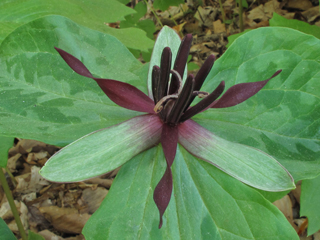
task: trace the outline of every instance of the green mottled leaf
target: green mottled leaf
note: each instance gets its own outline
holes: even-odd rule
[[[301,197],[300,201],[301,205],[300,214],[302,216],[306,216],[308,219],[308,235],[312,235],[320,229],[320,176],[317,177],[313,179],[307,179],[302,181],[301,190]]]
[[[272,19],[269,20],[270,26],[277,27],[286,27],[298,30],[304,33],[312,35],[320,39],[320,27],[315,25],[311,25],[305,22],[293,19],[286,19],[286,18],[281,16],[274,12],[273,15]]]
[[[230,142],[215,135],[205,129],[192,121],[187,121],[179,126],[179,143],[188,151],[195,156],[214,165],[223,171],[237,179],[253,187],[267,191],[282,191],[294,189],[295,185],[291,175],[272,157],[257,149],[244,145]]]
[[[25,25],[17,29],[2,42],[0,49],[0,130],[1,136],[30,138],[57,145],[65,145],[93,131],[117,124],[138,115],[139,113],[122,108],[111,102],[94,81],[75,74],[53,48],[55,46],[65,50],[81,60],[95,76],[114,79],[132,84],[146,92],[146,75],[147,69],[114,37],[80,26],[68,19],[60,16],[48,16]]]
[[[69,182],[80,181],[95,177],[111,171],[115,169],[123,164],[139,153],[159,143],[162,126],[162,124],[156,115],[147,115],[139,116],[117,125],[91,133],[81,138],[60,150],[47,161],[44,167],[40,170],[40,174],[49,181],[62,182]]]
[[[179,6],[179,5],[184,3],[186,1],[182,0],[154,0],[153,5],[154,8],[157,9],[161,9],[159,10],[163,11],[167,10],[170,6]]]
[[[121,168],[106,198],[84,227],[83,232],[87,240],[118,239],[127,239],[128,235],[132,239],[151,239],[180,240],[204,239],[227,240],[234,239],[297,240],[299,237],[280,211],[268,201],[263,198],[258,192],[234,179],[213,166],[192,156],[179,145],[177,155],[172,167],[174,186],[172,197],[164,216],[164,223],[161,229],[158,229],[159,219],[159,214],[153,199],[153,190],[162,176],[166,165],[160,145],[143,153],[132,159]]]
[[[28,233],[28,240],[44,240],[46,239],[42,236],[29,230]]]
[[[6,240],[17,240],[17,239],[9,228],[6,224],[4,220],[1,217],[0,219],[0,233],[1,239]]]
[[[8,151],[13,145],[13,140],[15,140],[11,137],[6,137],[0,136],[0,167],[5,167],[7,166],[8,156]],[[1,126],[1,122],[0,124]]]
[[[259,149],[272,156],[288,169],[296,180],[314,177],[320,173],[320,100],[320,40],[310,35],[304,34],[298,31],[286,28],[270,28],[253,30],[236,39],[221,58],[217,60],[204,85],[202,90],[211,92],[222,80],[226,80],[226,89],[235,84],[243,82],[253,82],[266,79],[272,76],[276,70],[283,69],[277,78],[271,80],[260,92],[248,100],[234,107],[219,109],[210,109],[194,117],[195,121],[218,136],[230,141],[245,144]]]
[[[115,0],[110,0],[106,1],[102,0],[85,0],[81,1],[73,0],[57,0],[53,1],[31,0],[16,0],[14,1],[6,1],[1,4],[0,13],[0,42],[16,28],[39,18],[46,16],[55,14],[64,16],[71,19],[77,23],[90,28],[96,30],[116,36],[117,38],[127,46],[131,48],[146,51],[153,46],[153,42],[145,36],[144,32],[138,29],[122,30],[112,28],[107,26],[106,23],[115,22],[119,20],[123,20],[125,16],[135,12],[131,8],[127,7]],[[127,40],[131,38],[131,42]]]

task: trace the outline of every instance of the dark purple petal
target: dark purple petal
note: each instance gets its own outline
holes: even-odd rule
[[[129,84],[114,80],[106,79],[94,78],[87,68],[86,68],[82,62],[70,54],[58,48],[55,48],[61,56],[66,62],[74,71],[80,75],[94,79],[109,98],[118,105],[131,110],[150,113],[154,113],[153,109],[154,107],[154,102],[145,94],[135,87]]]
[[[229,88],[222,96],[222,97],[215,102],[209,107],[214,108],[224,108],[234,106],[241,103],[246,100],[248,99],[257,93],[267,84],[269,80],[277,76],[282,70],[279,70],[273,74],[271,78],[268,79],[263,81],[255,82],[243,83],[237,84]]]
[[[183,77],[183,75],[187,61],[192,41],[192,34],[187,34],[184,38],[181,43],[175,60],[174,67],[173,69],[177,71],[180,75],[182,79]],[[170,86],[169,94],[172,94],[177,92],[179,86],[178,79],[177,79],[173,76],[172,75]]]
[[[85,66],[82,62],[72,55],[63,50],[56,47],[55,48],[68,65],[77,73],[81,75],[86,77],[93,78],[92,74],[90,72]]]
[[[207,96],[194,106],[188,109],[183,115],[180,120],[180,122],[183,122],[192,117],[198,113],[204,110],[210,106],[222,93],[225,87],[225,83],[223,80],[218,86],[211,94]]]
[[[171,166],[174,160],[176,153],[178,138],[178,127],[172,127],[164,123],[161,136],[161,142],[166,160],[167,166],[165,173],[156,187],[154,191],[154,200],[156,204],[160,214],[160,219],[159,228],[161,228],[163,222],[162,217],[170,201],[173,186],[172,181],[172,177]]]
[[[96,78],[92,78],[97,82],[100,87],[110,99],[118,105],[125,108],[132,110],[141,112],[154,113],[154,102],[145,94],[135,87],[127,83],[122,82],[114,80]]]

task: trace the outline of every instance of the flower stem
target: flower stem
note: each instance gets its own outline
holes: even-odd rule
[[[243,32],[244,31],[243,22],[243,11],[242,0],[239,0],[239,14],[240,28],[240,32]]]
[[[159,24],[160,24],[161,28],[163,28],[163,24],[162,23],[158,17],[152,6],[148,3],[148,0],[144,0],[144,1],[149,8],[150,8],[156,19]]]
[[[14,200],[7,182],[5,176],[3,172],[3,168],[1,166],[0,171],[0,182],[6,195],[8,201],[12,212],[14,217],[22,239],[24,240],[28,240],[27,236],[24,229],[21,221],[19,215],[18,211],[14,202]]]
[[[6,165],[5,170],[8,174],[10,176],[11,180],[12,181],[14,186],[16,186],[18,184],[17,180],[16,180],[7,166]]]
[[[219,0],[220,10],[222,15],[223,23],[225,23],[225,14],[222,3],[222,0]]]

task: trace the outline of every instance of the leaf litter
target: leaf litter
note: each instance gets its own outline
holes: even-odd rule
[[[74,240],[80,240],[84,239],[81,231],[85,223],[98,208],[107,194],[118,169],[99,177],[76,183],[68,183],[60,184],[46,181],[38,174],[39,170],[45,163],[60,148],[36,141],[21,139],[16,139],[14,147],[9,150],[8,170],[13,174],[14,180],[7,174],[7,179],[13,194],[24,228],[38,233],[48,240],[54,239],[61,240],[65,239]],[[162,23],[175,29],[181,37],[189,33],[193,33],[193,42],[190,51],[190,63],[194,64],[191,70],[195,73],[209,55],[214,54],[218,59],[226,49],[228,41],[227,37],[240,32],[239,27],[239,9],[234,0],[227,0],[223,1],[224,16],[223,17],[217,0],[203,0],[201,5],[199,1],[187,0],[185,4],[175,7],[174,6],[163,12],[159,11],[156,12]],[[288,19],[295,19],[307,22],[312,25],[320,26],[319,2],[312,0],[284,0],[280,1],[274,0],[247,0],[248,8],[244,10],[243,16],[245,29],[251,29],[268,26],[274,12]],[[274,203],[283,213],[289,222],[303,240],[320,240],[320,230],[311,236],[307,236],[308,219],[299,215],[300,206],[301,183],[297,183],[297,188]],[[12,231],[19,237],[19,233],[3,190],[0,187],[0,217],[4,219]],[[156,28],[161,29],[151,10],[149,8],[147,14],[141,19],[150,19],[154,21]],[[137,0],[127,3],[129,7],[138,2]],[[114,27],[119,27],[119,23],[109,23]],[[144,58],[140,57],[140,61],[144,62]]]

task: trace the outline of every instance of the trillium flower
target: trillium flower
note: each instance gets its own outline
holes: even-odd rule
[[[192,40],[192,35],[188,33],[182,41],[171,70],[172,53],[170,47],[165,47],[162,52],[160,66],[152,66],[152,95],[148,96],[138,89],[130,84],[114,80],[94,77],[80,60],[61,49],[55,48],[68,65],[77,73],[85,77],[94,79],[107,96],[115,103],[121,107],[144,113],[117,125],[91,133],[65,147],[52,157],[41,171],[42,175],[50,181],[70,181],[68,177],[62,180],[61,174],[51,170],[59,168],[56,159],[65,159],[67,165],[60,167],[72,170],[73,158],[79,161],[92,161],[92,167],[96,171],[96,176],[114,169],[129,160],[137,154],[161,143],[167,166],[162,178],[154,189],[154,200],[160,214],[160,220],[159,229],[162,225],[162,217],[169,203],[172,194],[173,182],[171,167],[175,158],[178,143],[194,156],[214,165],[230,175],[251,186],[268,191],[282,191],[294,188],[293,178],[275,159],[259,150],[248,146],[230,142],[219,137],[204,128],[191,119],[194,115],[211,108],[225,108],[234,106],[241,103],[257,93],[267,84],[269,80],[277,76],[281,70],[274,73],[269,79],[262,81],[237,84],[231,87],[221,96],[224,91],[225,84],[223,80],[210,94],[200,90],[214,63],[215,57],[211,54],[194,77],[191,73],[183,82],[183,77]],[[85,171],[81,173],[73,173],[72,181],[77,180],[82,180],[95,176],[87,175]],[[203,98],[191,107],[192,102],[196,97]],[[105,157],[105,168],[99,161],[97,156],[101,159]],[[86,153],[87,146],[93,148],[90,155]],[[93,144],[94,139],[99,139],[99,143]],[[76,153],[71,149],[77,149]]]

